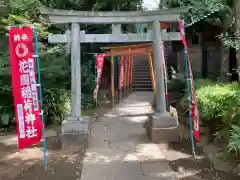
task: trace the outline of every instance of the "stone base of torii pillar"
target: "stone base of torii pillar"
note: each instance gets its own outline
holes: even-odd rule
[[[73,151],[84,150],[88,147],[90,140],[90,122],[91,122],[89,117],[85,117],[81,116],[82,117],[69,117],[65,120],[62,123],[60,138],[61,143],[62,145],[62,149],[65,150],[71,150]]]
[[[174,108],[170,107],[170,114],[169,112],[163,113],[155,113],[149,116],[148,121],[145,126],[148,138],[153,142],[156,143],[160,142],[164,143],[175,142],[179,142],[180,140],[180,126],[178,120],[177,112]]]

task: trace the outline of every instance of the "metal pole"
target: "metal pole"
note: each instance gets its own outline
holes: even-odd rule
[[[80,117],[81,115],[81,62],[80,57],[81,59],[80,53],[81,55],[80,38],[80,25],[77,23],[72,23],[71,26],[71,80],[72,80],[71,84],[72,104],[72,116],[75,117]]]
[[[166,103],[165,96],[164,79],[163,72],[162,53],[162,44],[161,33],[160,24],[158,21],[154,21],[152,24],[153,39],[154,57],[154,66],[155,64],[154,71],[155,75],[156,93],[156,113],[165,113],[166,111]]]
[[[35,54],[36,56],[35,61],[36,59],[37,72],[38,84],[40,85],[39,88],[39,95],[41,110],[42,127],[42,136],[44,152],[44,165],[45,171],[47,168],[47,147],[45,135],[45,126],[44,128],[45,123],[44,116],[42,108],[43,108],[43,95],[41,83],[41,77],[40,64],[38,48],[38,43],[37,30],[37,26],[38,25],[34,24],[33,29],[35,44]]]
[[[111,59],[111,91],[112,99],[111,97],[112,101],[112,107],[114,107],[115,101],[115,86],[114,81],[115,79],[114,78],[115,74],[114,69],[114,57],[112,54]]]

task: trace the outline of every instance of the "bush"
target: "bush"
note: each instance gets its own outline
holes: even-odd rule
[[[230,152],[236,152],[234,153],[239,154],[240,152],[240,127],[238,126],[233,125],[231,130],[230,131],[230,137],[228,147]]]
[[[196,93],[199,112],[199,114],[200,118],[204,121],[208,121],[223,120],[223,117],[229,109],[229,105],[235,103],[236,99],[236,93],[239,88],[239,86],[237,83],[223,84],[211,81],[212,80],[204,79],[196,79],[195,82]],[[180,102],[180,106],[187,112],[189,108],[187,97],[187,93],[181,100]]]
[[[43,107],[45,119],[46,119],[45,124],[47,125],[55,123],[60,124],[65,118],[71,114],[71,99],[70,94],[67,90],[63,89],[51,88],[53,89],[45,89],[44,91],[43,98]]]
[[[209,86],[215,85],[217,83],[209,79],[196,79],[195,82],[195,89],[197,90],[204,87]]]
[[[215,85],[210,85],[203,87],[200,88],[196,90],[197,100],[200,117],[204,120],[207,121],[215,120],[220,118],[223,117],[224,113],[229,109],[229,104],[233,101],[235,100],[236,90],[234,86],[236,85],[232,84],[217,84]]]

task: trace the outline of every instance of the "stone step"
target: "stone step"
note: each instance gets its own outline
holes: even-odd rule
[[[136,86],[144,87],[142,86],[151,87],[152,85],[152,83],[150,82],[148,83],[134,83],[133,82],[132,87],[138,87]]]
[[[151,84],[150,86],[142,85],[137,85],[133,86],[132,84],[132,89],[152,89],[152,88]]]
[[[147,80],[151,80],[151,77],[149,73],[149,75],[145,74],[146,75],[140,75],[134,76],[134,74],[132,79],[135,80],[145,80],[143,79]]]
[[[137,82],[135,83],[144,82],[142,83],[147,82],[145,83],[150,82],[151,82],[151,79],[149,78],[144,79],[142,78],[136,78],[132,80],[133,83]]]
[[[150,79],[151,75],[150,77],[150,72],[142,72],[134,71],[136,72],[132,72],[132,76],[133,78],[136,77],[149,77]]]
[[[139,65],[135,67],[133,67],[133,70],[137,69],[141,69],[145,70],[148,69],[149,71],[150,67],[146,65]]]
[[[134,82],[132,83],[132,87],[141,86],[139,87],[148,86],[148,87],[153,85],[152,84],[151,82],[136,82],[138,83]]]
[[[146,83],[150,83],[151,85],[151,81],[152,82],[150,78],[146,79],[138,78],[139,79],[136,78],[132,80],[133,85],[135,82],[137,84],[142,83],[142,84]]]
[[[134,65],[146,64],[149,65],[149,61],[147,60],[145,61],[140,61],[134,62]]]
[[[135,69],[131,72],[135,73],[139,73],[137,74],[142,73],[144,74],[145,73],[150,73],[150,69]]]
[[[152,83],[150,79],[144,79],[146,80],[138,79],[133,80],[135,81],[131,81],[135,84],[146,84],[144,83],[149,84],[150,83],[151,84]]]
[[[149,66],[149,63],[147,62],[140,62],[135,64],[134,63],[133,68],[139,66]]]
[[[153,91],[152,88],[132,88],[132,91],[144,91],[142,92],[147,91]]]
[[[151,76],[149,75],[139,75],[135,76],[133,75],[132,79],[135,80],[151,80]]]
[[[140,71],[138,72],[143,72],[143,73],[147,71],[150,72],[150,68],[148,67],[140,67],[132,69],[134,71],[132,72]]]
[[[135,73],[135,72],[138,73],[150,73],[150,69],[142,69],[138,68],[140,69],[133,69],[132,72]]]

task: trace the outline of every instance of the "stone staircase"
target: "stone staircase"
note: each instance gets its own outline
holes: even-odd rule
[[[148,58],[147,56],[144,56],[140,57],[136,57],[134,60],[133,67],[132,78],[132,90],[135,91],[152,91],[152,83],[150,73],[150,69],[149,65]]]

